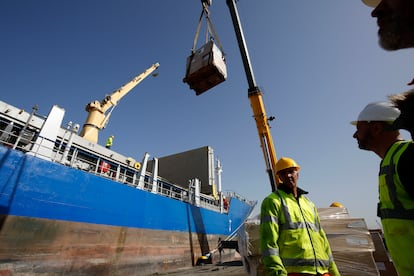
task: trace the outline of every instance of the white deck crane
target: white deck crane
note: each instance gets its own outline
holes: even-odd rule
[[[100,102],[96,100],[86,105],[86,110],[89,114],[85,123],[83,126],[80,136],[86,139],[91,142],[96,143],[98,142],[98,137],[99,131],[105,128],[108,122],[113,109],[117,104],[121,98],[122,98],[127,94],[138,84],[159,67],[159,63],[155,63],[143,72],[135,77],[129,82],[124,85],[109,95],[105,96],[105,98]]]

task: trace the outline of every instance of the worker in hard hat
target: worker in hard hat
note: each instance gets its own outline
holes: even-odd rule
[[[330,207],[344,208],[344,207],[341,203],[337,202],[332,202],[334,203],[331,203]]]
[[[332,255],[330,245],[325,233],[321,226],[316,206],[304,195],[308,193],[297,186],[299,175],[300,166],[291,158],[283,157],[278,160],[276,164],[276,173],[280,180],[279,188],[264,199],[261,206],[260,245],[264,267],[267,275],[287,275],[291,276],[298,275],[328,275],[335,276],[340,275]]]
[[[372,16],[377,18],[379,29],[378,34],[381,47],[386,50],[396,50],[414,47],[414,1],[410,0],[361,0],[367,5],[374,8],[371,14]],[[395,128],[406,129],[411,133],[411,137],[414,138],[414,110],[414,91],[413,90],[397,95],[393,95],[389,97],[391,101],[401,112],[400,118],[396,122]],[[414,85],[414,78],[407,84],[410,85]]]
[[[353,136],[358,142],[360,149],[372,151],[378,155],[381,159],[379,178],[379,201],[377,213],[381,220],[386,244],[396,269],[400,276],[404,276],[413,275],[414,267],[414,255],[409,253],[414,247],[414,172],[413,168],[414,160],[414,143],[411,141],[404,141],[398,130],[392,127],[394,120],[400,115],[400,111],[388,102],[375,102],[367,105],[360,113],[356,121],[351,122],[357,129]]]
[[[367,5],[374,8],[371,14],[372,16],[377,18],[379,29],[378,33],[380,46],[386,50],[395,50],[414,47],[414,1],[410,0],[361,0]]]
[[[111,137],[110,135],[106,141],[105,147],[109,149],[110,149],[113,144],[114,135],[111,135]]]

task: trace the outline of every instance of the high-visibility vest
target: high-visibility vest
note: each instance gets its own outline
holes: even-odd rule
[[[329,242],[323,229],[321,228],[320,219],[315,206],[312,202],[303,195],[300,195],[297,200],[292,193],[288,194],[280,189],[263,200],[261,207],[260,244],[263,263],[267,272],[271,275],[287,275],[287,273],[306,273],[314,275],[319,274],[329,273],[333,276],[340,275],[333,259],[330,247]]]
[[[106,147],[108,147],[112,146],[113,142],[113,137],[109,137],[106,142]]]
[[[379,200],[377,213],[381,220],[386,244],[392,258],[394,264],[400,276],[404,276],[413,275],[414,267],[414,255],[409,253],[414,247],[414,200],[406,191],[400,180],[398,173],[398,163],[401,156],[412,142],[404,141],[400,141],[393,144],[387,152],[381,163],[379,177]],[[412,179],[410,185],[414,185],[414,179]]]

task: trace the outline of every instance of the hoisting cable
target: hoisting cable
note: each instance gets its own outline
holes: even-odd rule
[[[207,30],[206,31],[206,40],[205,42],[207,43],[209,38],[209,34],[213,36],[209,39],[213,38],[213,40],[217,42],[219,48],[223,53],[223,48],[219,38],[216,32],[213,24],[210,17],[210,13],[208,9],[208,4],[202,1],[202,9],[200,17],[198,22],[197,27],[196,33],[193,42],[192,53],[194,53],[197,44],[202,22],[203,21],[203,17],[205,14]]]
[[[223,51],[223,47],[217,34],[210,16],[209,6],[211,5],[211,0],[201,0],[202,10],[198,21],[197,28],[194,38],[190,56],[187,59],[187,65],[183,81],[189,84],[191,89],[195,90],[197,95],[199,95],[212,87],[225,80],[227,75],[225,62],[225,56]],[[204,16],[206,21],[206,31],[205,44],[198,50],[196,49],[202,23]],[[204,58],[200,55],[210,50],[210,52],[207,64],[202,63],[204,68],[211,67],[216,67],[215,71],[210,69],[203,71],[199,68],[200,64],[193,63],[195,58],[196,59]],[[214,48],[218,48],[217,51],[220,50],[222,60],[216,64],[214,60],[218,58],[213,55]]]

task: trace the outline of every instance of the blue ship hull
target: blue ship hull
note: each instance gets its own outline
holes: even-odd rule
[[[238,230],[253,209],[255,203],[246,200],[234,193],[227,193],[227,199],[211,180],[213,151],[209,146],[149,161],[146,153],[142,163],[94,143],[77,134],[76,124],[73,129],[61,126],[65,110],[54,105],[47,117],[29,113],[0,101],[0,275],[54,275],[59,274],[72,275],[148,275],[172,269],[194,265],[200,258],[208,256],[210,261],[219,258],[218,241],[234,239]],[[234,250],[226,250],[228,256],[219,256],[223,258],[234,256]],[[198,166],[182,166],[190,162]],[[204,177],[201,182],[197,176]]]
[[[1,146],[0,151],[0,189],[1,193],[0,202],[0,209],[2,214],[69,221],[158,230],[193,232],[205,234],[229,235],[245,220],[252,207],[236,198],[232,198],[229,212],[224,214],[194,206],[188,203],[154,194],[122,184],[66,166],[44,160]]]
[[[238,197],[231,198],[228,212],[223,213],[198,207],[186,202],[158,195],[60,164],[41,159],[0,145],[0,245],[0,272],[37,274],[48,273],[81,273],[107,275],[119,274],[138,275],[147,275],[176,268],[194,265],[198,257],[209,253],[213,259],[218,260],[217,241],[234,233],[251,212],[253,206]]]

